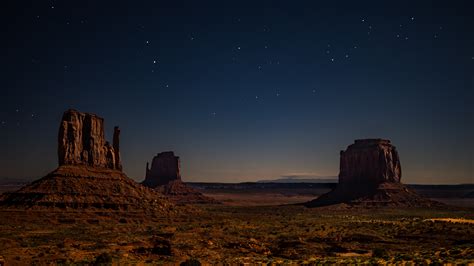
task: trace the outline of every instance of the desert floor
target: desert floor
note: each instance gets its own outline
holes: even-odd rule
[[[208,194],[225,203],[218,205],[198,205],[177,207],[175,214],[167,215],[129,211],[125,212],[57,210],[53,211],[33,211],[5,210],[0,212],[0,255],[8,265],[43,264],[67,264],[72,263],[91,264],[100,262],[118,264],[179,264],[186,261],[190,263],[198,261],[204,264],[224,262],[231,263],[269,264],[274,263],[329,263],[333,262],[360,263],[364,262],[375,263],[410,261],[417,263],[444,262],[466,263],[474,261],[474,210],[467,207],[448,207],[440,209],[353,209],[343,206],[310,209],[295,205],[281,205],[307,201],[309,196],[286,196],[273,193],[267,194],[212,193]]]

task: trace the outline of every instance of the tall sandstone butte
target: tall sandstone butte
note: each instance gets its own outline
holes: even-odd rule
[[[197,190],[182,182],[180,171],[180,158],[171,151],[167,151],[159,153],[154,157],[150,168],[148,162],[146,166],[146,174],[145,179],[142,183],[143,185],[154,189],[160,192],[173,202],[184,204],[189,203],[218,203],[217,201],[209,197],[205,196]]]
[[[64,112],[60,125],[58,137],[58,157],[59,165],[87,165],[87,166],[104,168],[121,170],[122,168],[120,157],[119,142],[119,137],[120,131],[118,127],[114,127],[113,145],[105,141],[104,132],[104,119],[94,114],[84,113],[71,109]]]
[[[44,177],[33,182],[12,193],[7,193],[0,196],[0,206],[6,207],[35,208],[87,209],[140,210],[164,212],[169,212],[172,208],[173,204],[156,191],[140,185],[126,176],[122,171],[120,156],[119,138],[120,132],[119,128],[115,126],[112,146],[104,140],[104,119],[94,114],[84,113],[73,110],[67,110],[64,114],[60,123],[58,138],[58,161],[59,167]]]
[[[345,203],[350,205],[369,206],[430,206],[437,205],[437,203],[423,198],[407,188],[401,182],[401,166],[399,156],[395,146],[391,144],[390,140],[382,139],[360,139],[349,145],[346,150],[340,152],[340,165],[339,182],[336,188],[328,193],[322,195],[316,199],[304,204],[309,207],[314,207]]]
[[[149,168],[149,164],[147,162],[145,180],[143,184],[151,187],[155,187],[161,185],[165,185],[172,181],[177,180],[181,180],[180,169],[180,158],[173,153],[175,152],[169,151],[159,153],[154,157],[152,161],[151,168]]]
[[[395,146],[391,145],[390,140],[378,139],[362,139],[360,140],[355,140],[354,144],[348,146],[347,151],[340,151],[340,163],[339,184],[344,185],[371,184],[376,185],[385,182],[401,182],[401,168],[399,156]]]

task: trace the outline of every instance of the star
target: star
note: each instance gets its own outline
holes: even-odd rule
[[[411,19],[413,22],[415,18],[413,17],[411,17]]]
[[[347,54],[346,53],[345,58],[349,58],[349,55]]]
[[[314,89],[311,91],[314,93],[316,93],[316,90]]]
[[[169,86],[170,85],[166,84],[165,87],[168,88]]]
[[[265,45],[264,48],[267,49],[268,47],[269,46]]]
[[[334,62],[335,61],[334,58],[331,58],[331,61]]]
[[[276,93],[277,98],[279,96],[281,95],[278,93]]]
[[[366,22],[365,21],[364,17],[363,19],[361,19],[362,22]]]
[[[144,43],[149,44],[149,41],[148,40]]]
[[[194,39],[193,35],[192,37],[191,35],[190,40],[193,41]]]
[[[51,9],[54,9],[56,7],[52,6],[51,5]]]
[[[399,38],[400,36],[401,35],[397,34],[396,37]]]
[[[158,62],[155,60],[153,60],[153,64],[156,64]]]
[[[237,50],[241,50],[241,47],[239,46],[238,45]]]
[[[19,111],[19,109],[14,110],[18,113]]]
[[[408,40],[408,37],[405,37],[405,40]]]
[[[260,97],[256,96],[255,95],[255,99],[258,99]]]
[[[263,68],[260,66],[258,66],[258,69],[261,70]]]

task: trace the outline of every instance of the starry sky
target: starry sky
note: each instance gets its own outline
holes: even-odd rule
[[[398,149],[403,171],[402,182],[423,184],[474,183],[474,4],[468,1],[101,1],[10,1],[2,4],[2,13],[0,125],[0,178],[37,179],[57,167],[57,133],[62,113],[69,108],[95,113],[105,118],[107,139],[111,140],[114,125],[121,127],[121,148],[124,170],[130,177],[138,181],[144,178],[146,163],[158,152],[172,150],[181,157],[183,180],[188,181],[237,182],[279,178],[288,176],[306,178],[337,176],[339,169],[339,152],[358,138],[389,138]]]

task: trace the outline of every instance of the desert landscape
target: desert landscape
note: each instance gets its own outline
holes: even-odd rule
[[[104,140],[104,119],[94,114],[69,110],[64,113],[59,129],[58,144],[58,168],[46,176],[15,190],[13,185],[3,186],[4,192],[0,199],[0,255],[4,265],[47,264],[171,264],[192,265],[224,263],[229,264],[242,264],[401,263],[409,262],[417,264],[448,263],[464,264],[474,262],[474,205],[458,206],[430,199],[420,195],[443,194],[451,200],[464,191],[466,198],[473,192],[473,186],[446,187],[420,186],[409,187],[401,183],[401,167],[398,153],[388,140],[374,139],[358,140],[341,154],[341,170],[338,183],[318,184],[244,183],[240,184],[196,183],[187,184],[181,181],[180,159],[171,152],[159,153],[153,160],[151,168],[147,165],[145,180],[140,184],[128,178],[122,171],[120,149],[120,130],[115,126],[112,146]]]
[[[49,265],[467,265],[474,266],[474,15],[474,1],[277,1],[273,0],[231,1],[63,1],[2,1],[2,21],[0,107],[0,266]]]

